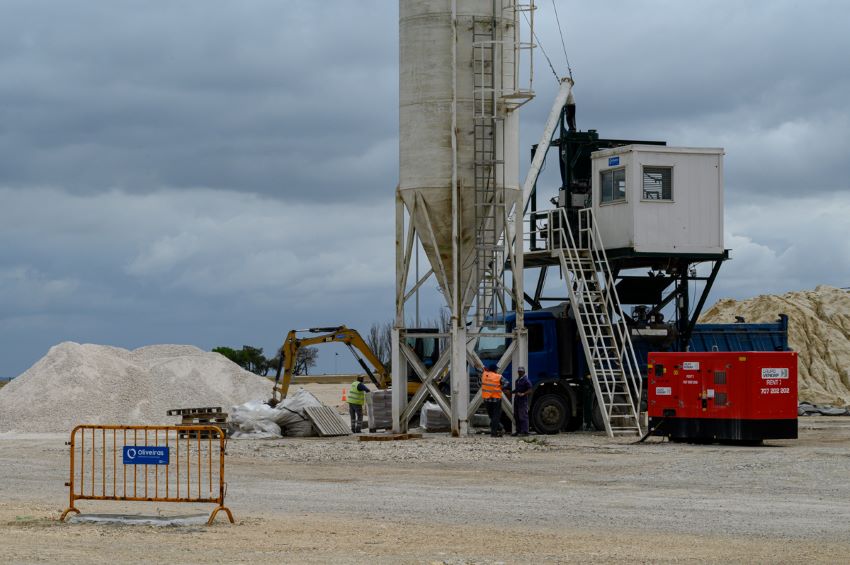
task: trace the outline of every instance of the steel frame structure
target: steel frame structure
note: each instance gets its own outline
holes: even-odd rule
[[[417,206],[422,206],[425,218],[430,220],[421,197],[413,200],[413,209],[407,209],[399,191],[396,192],[396,275],[395,316],[392,338],[393,431],[400,434],[407,431],[409,421],[429,395],[450,418],[452,434],[456,436],[468,434],[470,417],[481,406],[480,390],[470,399],[468,361],[475,368],[483,365],[474,350],[482,330],[469,315],[469,309],[477,291],[471,284],[461,291],[458,282],[461,267],[459,202],[461,186],[455,181],[452,196],[452,247],[450,255],[454,284],[449,285],[447,280],[437,280],[441,287],[453,289],[450,296],[444,296],[451,315],[450,333],[414,334],[418,337],[428,336],[446,339],[450,345],[442,351],[439,360],[428,370],[406,343],[406,325],[405,306],[431,276],[446,276],[442,258],[408,288],[417,237],[435,241],[430,221],[424,226],[426,233],[418,233],[411,220]],[[512,304],[517,305],[514,332],[501,334],[488,331],[486,336],[510,338],[510,343],[496,365],[500,373],[511,363],[513,370],[528,363],[527,332],[524,325],[522,305],[524,301],[524,238],[522,234],[523,211],[528,203],[550,141],[573,85],[571,79],[564,79],[552,107],[539,144],[542,149],[539,157],[533,161],[522,186],[507,207],[509,212],[503,238],[504,256],[511,267],[511,287],[502,286]],[[408,364],[423,384],[409,402],[407,396]],[[451,394],[448,398],[438,389],[435,380],[449,370],[451,381]],[[503,407],[512,418],[511,403],[503,397]],[[498,280],[504,281],[505,267],[503,263]]]
[[[431,257],[432,265],[426,274],[408,285],[412,264],[418,250],[417,238],[433,249],[438,249],[434,221],[421,194],[405,200],[400,190],[396,190],[396,296],[391,358],[393,409],[393,432],[407,432],[409,421],[429,395],[450,418],[452,436],[468,434],[470,418],[481,404],[480,389],[470,399],[469,364],[479,369],[484,365],[474,351],[486,323],[488,337],[503,337],[510,341],[496,366],[501,374],[510,363],[515,374],[517,367],[527,364],[527,336],[521,307],[517,309],[513,331],[501,334],[493,321],[494,312],[503,316],[510,307],[524,304],[523,261],[525,239],[522,235],[523,216],[545,155],[533,162],[524,182],[518,189],[508,189],[496,180],[505,174],[497,149],[490,156],[486,150],[497,148],[500,134],[497,107],[512,113],[533,97],[534,0],[493,0],[493,15],[513,10],[514,38],[506,41],[497,31],[494,20],[490,38],[473,32],[473,51],[479,53],[479,75],[473,81],[474,99],[481,102],[490,97],[491,104],[478,119],[483,123],[490,112],[488,138],[477,141],[476,166],[490,171],[490,186],[464,186],[459,177],[458,150],[458,23],[457,0],[451,0],[452,35],[451,48],[452,95],[451,104],[451,247]],[[449,342],[436,363],[427,369],[407,343],[406,307],[431,276],[435,277],[444,297],[451,319],[448,333],[426,334]],[[572,79],[563,79],[540,142],[543,147],[548,147],[572,87]],[[470,255],[469,242],[461,242],[461,233],[469,231],[469,226],[461,226],[464,208],[471,193],[476,197],[475,264],[463,264],[462,257]],[[499,67],[513,65],[511,84],[502,84],[494,78]],[[410,368],[422,384],[412,398],[407,397],[407,378]],[[524,53],[528,55],[528,85],[521,84],[519,68]],[[450,376],[450,395],[445,395],[435,382],[446,375]],[[520,23],[522,13],[528,24],[527,40],[523,38]],[[504,396],[502,401],[508,417],[512,418],[511,403]],[[463,279],[461,272],[474,268],[476,274]],[[513,49],[513,57],[509,60],[500,54]],[[427,335],[417,331],[416,338]]]
[[[396,202],[396,308],[392,339],[392,357],[391,362],[393,406],[393,433],[407,432],[410,420],[430,396],[450,419],[452,436],[461,436],[469,433],[469,421],[481,404],[480,389],[470,399],[469,366],[482,367],[483,363],[474,350],[482,330],[470,313],[470,307],[475,300],[478,289],[471,284],[461,290],[458,284],[440,286],[452,289],[451,296],[445,296],[451,319],[449,333],[410,333],[418,338],[432,337],[446,340],[450,346],[443,349],[437,361],[430,368],[426,367],[407,343],[406,306],[426,282],[437,273],[446,273],[442,265],[430,269],[408,288],[409,278],[415,256],[416,237],[434,239],[431,225],[424,225],[426,233],[419,234],[410,219],[415,210],[407,210],[401,197],[397,192]],[[527,336],[520,312],[514,330],[508,333],[486,331],[487,337],[503,337],[511,340],[497,364],[497,369],[501,374],[511,363],[514,369],[527,363]],[[517,269],[511,272],[510,288],[505,282],[500,283],[512,303],[520,303],[523,295],[523,270]],[[501,237],[505,257],[513,264],[521,265],[523,260],[523,239]],[[451,255],[454,277],[458,278],[462,266],[459,239],[459,216],[454,217]],[[407,394],[408,367],[423,384],[409,400]],[[447,371],[450,377],[451,392],[447,397],[437,385],[437,379],[444,376]],[[509,208],[516,208],[522,205],[520,191],[505,191],[517,193],[513,199],[508,198]],[[502,402],[506,414],[512,417],[512,404],[504,396]],[[503,279],[506,270],[502,264],[498,281]],[[414,200],[414,207],[426,205],[419,200]],[[460,187],[455,187],[455,201]]]

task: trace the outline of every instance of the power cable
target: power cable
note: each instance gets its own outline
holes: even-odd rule
[[[561,41],[570,79],[573,80],[573,75],[566,48],[564,36],[563,29],[561,25],[555,0],[552,0],[552,3],[557,23]]]
[[[554,67],[548,55],[543,47],[542,43],[536,33],[528,18],[528,15],[523,11],[523,16],[528,24],[534,38],[537,44],[545,58],[555,78],[557,83],[560,84],[561,80]]]

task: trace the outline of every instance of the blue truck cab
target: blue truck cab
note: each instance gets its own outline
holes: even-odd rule
[[[567,301],[556,306],[523,312],[528,336],[528,362],[527,373],[533,387],[529,410],[530,423],[537,433],[546,434],[577,430],[583,426],[603,427],[598,413],[594,419],[594,395],[579,333]],[[787,332],[788,322],[787,316],[779,314],[779,319],[772,323],[696,324],[691,336],[689,349],[695,351],[765,351],[788,350]],[[632,328],[632,340],[642,375],[646,378],[647,354],[652,351],[671,351],[675,341],[671,337],[675,331],[673,324],[667,323],[655,328]],[[508,340],[498,336],[486,337],[480,338],[475,351],[485,364],[496,363],[508,347]],[[516,319],[515,313],[509,313],[505,319],[505,327],[492,328],[493,333],[513,332]],[[509,365],[504,372],[509,379],[513,368]]]

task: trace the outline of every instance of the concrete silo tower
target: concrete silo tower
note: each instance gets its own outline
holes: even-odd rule
[[[453,435],[466,434],[468,418],[480,401],[478,396],[469,397],[468,362],[479,363],[472,350],[481,332],[506,339],[506,352],[499,364],[500,371],[513,361],[514,369],[527,358],[525,329],[520,313],[510,334],[499,335],[500,320],[515,303],[521,312],[523,301],[522,268],[522,237],[507,237],[517,232],[512,225],[514,216],[521,226],[523,200],[519,177],[519,107],[531,99],[533,0],[400,0],[400,176],[397,194],[396,235],[396,315],[393,336],[393,405],[394,429],[404,431],[411,416],[429,393],[451,419]],[[433,366],[425,368],[406,343],[405,303],[425,280],[410,280],[412,250],[421,244],[431,268],[423,279],[434,276],[451,314],[451,332],[440,336],[451,345]],[[410,403],[407,398],[407,368],[414,370],[424,384]],[[451,395],[444,395],[432,381],[447,370],[451,373]],[[512,265],[506,278],[505,263]]]

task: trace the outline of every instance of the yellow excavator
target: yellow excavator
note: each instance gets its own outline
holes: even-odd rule
[[[346,345],[375,386],[380,389],[386,389],[391,381],[391,376],[381,361],[358,332],[343,325],[344,326],[312,328],[303,330],[291,330],[287,335],[280,352],[280,360],[275,377],[272,398],[267,402],[271,406],[275,406],[286,398],[293,374],[299,349],[305,347],[326,343],[342,343]],[[412,338],[408,336],[408,342],[426,366],[429,366],[439,358],[439,340],[432,337]],[[418,388],[418,383],[408,379],[408,395],[413,394]],[[408,330],[409,334],[418,332],[423,333],[436,333],[437,330]],[[299,338],[298,333],[318,334]],[[372,367],[367,365],[366,360]]]

